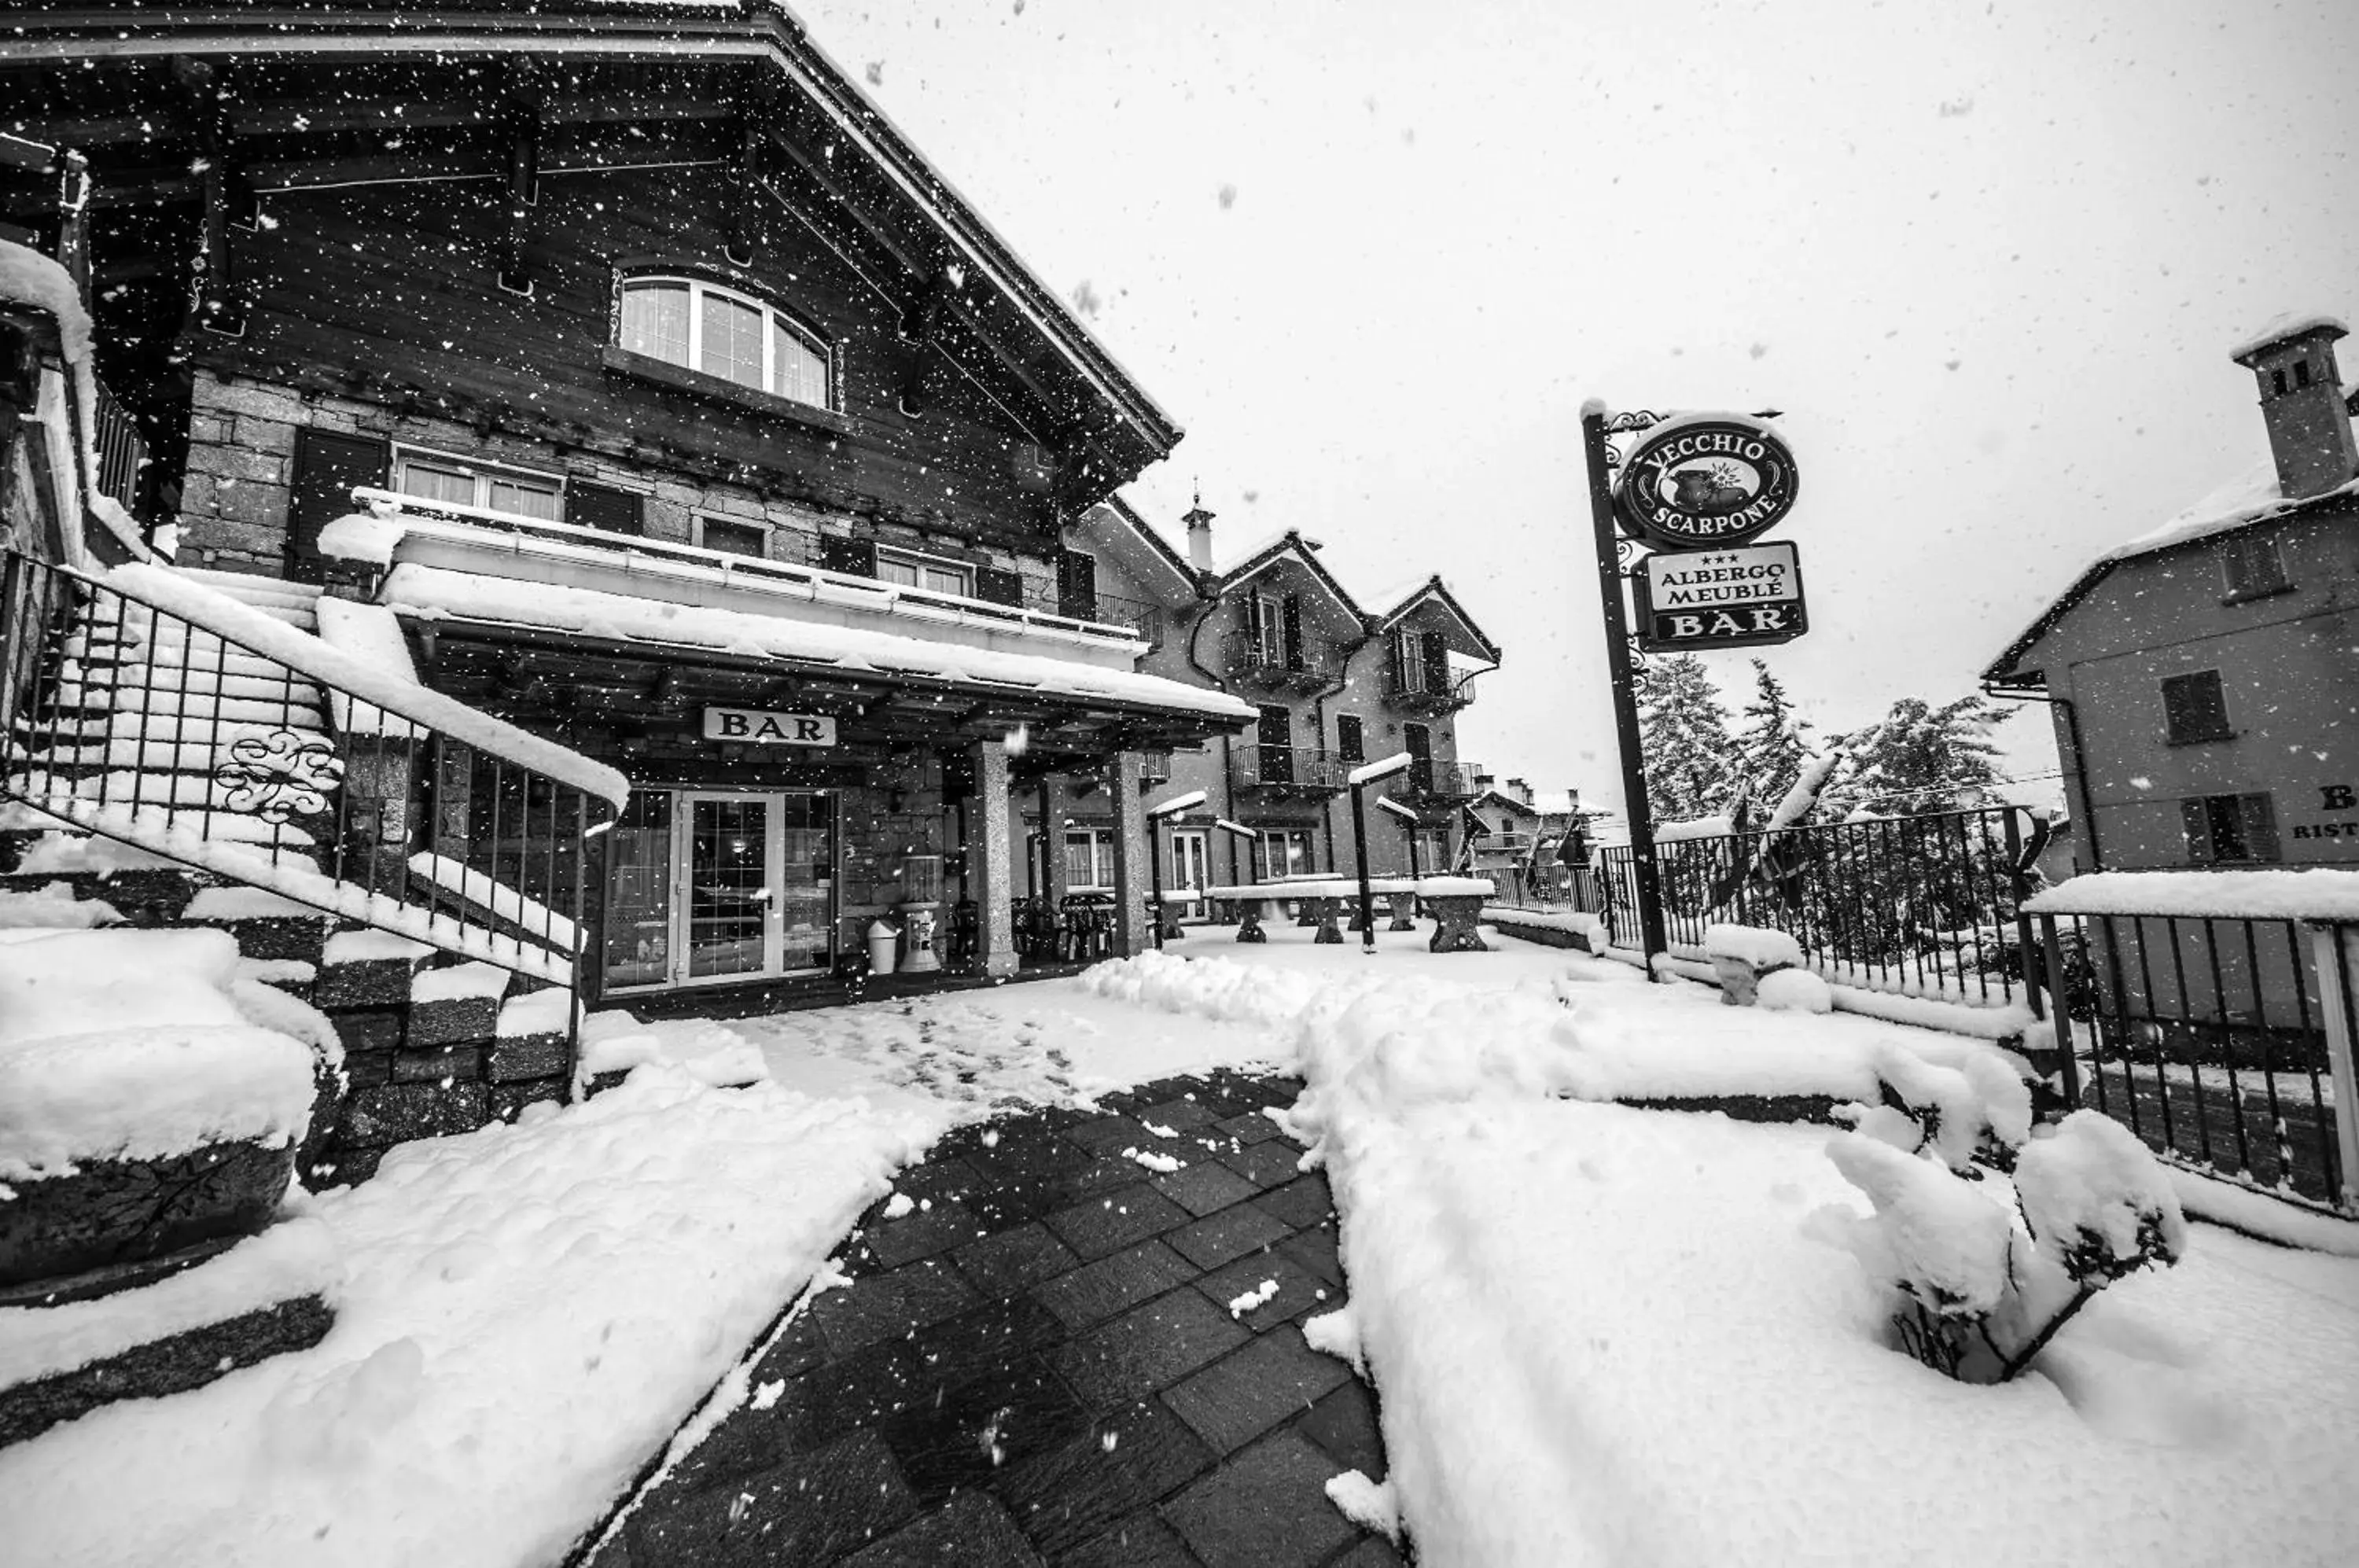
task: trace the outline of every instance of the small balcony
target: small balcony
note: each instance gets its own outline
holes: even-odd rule
[[[1141,752],[1141,766],[1140,783],[1143,789],[1168,784],[1172,777],[1172,752],[1167,750]]]
[[[1232,754],[1232,788],[1266,800],[1329,797],[1345,789],[1348,768],[1337,755],[1322,748],[1268,745],[1250,745],[1235,747]]]
[[[1395,799],[1415,807],[1448,804],[1471,800],[1481,791],[1474,780],[1487,775],[1480,764],[1422,759],[1412,761],[1409,768],[1398,777],[1392,792]]]
[[[1226,674],[1235,685],[1245,690],[1310,691],[1337,684],[1342,679],[1345,649],[1343,645],[1330,641],[1304,639],[1292,647],[1241,636],[1231,643]]]
[[[1386,673],[1383,699],[1389,704],[1403,711],[1427,716],[1437,716],[1454,713],[1469,705],[1473,699],[1475,683],[1482,671],[1472,672],[1453,679],[1421,663],[1395,663]]]
[[[1093,626],[1121,627],[1149,645],[1160,644],[1164,629],[1164,613],[1160,605],[1100,591],[1059,593],[1053,589],[1036,593],[1027,587],[1026,607]]]

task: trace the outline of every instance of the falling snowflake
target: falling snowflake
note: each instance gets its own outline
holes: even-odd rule
[[[1230,210],[1234,204],[1237,194],[1237,189],[1234,183],[1225,183],[1220,187],[1217,196],[1219,205],[1223,211]]]

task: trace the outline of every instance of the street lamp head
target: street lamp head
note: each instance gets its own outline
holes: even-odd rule
[[[1355,788],[1393,777],[1408,769],[1412,762],[1412,754],[1403,751],[1365,764],[1353,770],[1348,776],[1348,783]]]
[[[1146,816],[1157,819],[1178,815],[1204,803],[1207,798],[1205,790],[1198,789],[1168,800],[1147,809]]]
[[[1216,819],[1214,826],[1239,838],[1255,839],[1258,837],[1258,831],[1228,819]]]
[[[1412,826],[1416,825],[1419,820],[1415,811],[1387,797],[1380,797],[1375,803],[1379,809]]]

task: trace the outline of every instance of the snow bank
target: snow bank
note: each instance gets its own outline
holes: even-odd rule
[[[2359,920],[2359,871],[2322,868],[2225,871],[2147,871],[2087,873],[2035,895],[2023,907],[2034,914],[2105,914],[2290,920]]]
[[[314,1090],[312,1049],[273,1025],[285,1018],[266,1000],[240,1000],[239,953],[228,934],[214,930],[70,932],[0,946],[0,1181],[67,1174],[83,1159],[158,1159],[215,1142],[251,1139],[280,1145],[300,1135],[308,1120]]]
[[[648,1025],[624,1010],[593,1012],[584,1019],[580,1040],[582,1073],[586,1076],[629,1072],[651,1062],[662,1062],[703,1084],[723,1087],[754,1083],[771,1076],[760,1047],[727,1024],[709,1019],[688,1019]]]
[[[235,1371],[201,1391],[106,1408],[0,1454],[0,1504],[11,1561],[107,1565],[212,1562],[261,1568],[512,1567],[559,1561],[821,1261],[934,1125],[764,1087],[720,1094],[659,1065],[592,1101],[393,1150],[373,1181],[310,1203],[346,1262],[333,1330],[317,1347]],[[136,1507],[125,1507],[125,1477],[136,1477]]]
[[[1716,924],[1707,927],[1702,944],[1707,957],[1737,959],[1761,970],[1778,965],[1800,966],[1805,961],[1799,942],[1788,933],[1774,930],[1734,924]]]
[[[0,889],[0,929],[45,928],[58,930],[80,929],[120,923],[124,917],[110,904],[101,899],[76,899],[71,884],[60,880],[33,890],[18,891]]]
[[[1824,1014],[1834,1009],[1833,990],[1821,977],[1805,968],[1792,967],[1776,971],[1760,978],[1756,992],[1758,1006],[1774,1010],[1788,1010]]]

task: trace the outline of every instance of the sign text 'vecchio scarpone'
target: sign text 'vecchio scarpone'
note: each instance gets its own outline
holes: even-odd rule
[[[1626,532],[1664,550],[1717,550],[1744,544],[1775,526],[1792,508],[1797,494],[1797,474],[1790,450],[1767,423],[1733,417],[1673,421],[1638,443],[1623,464],[1614,494],[1616,514]]]

